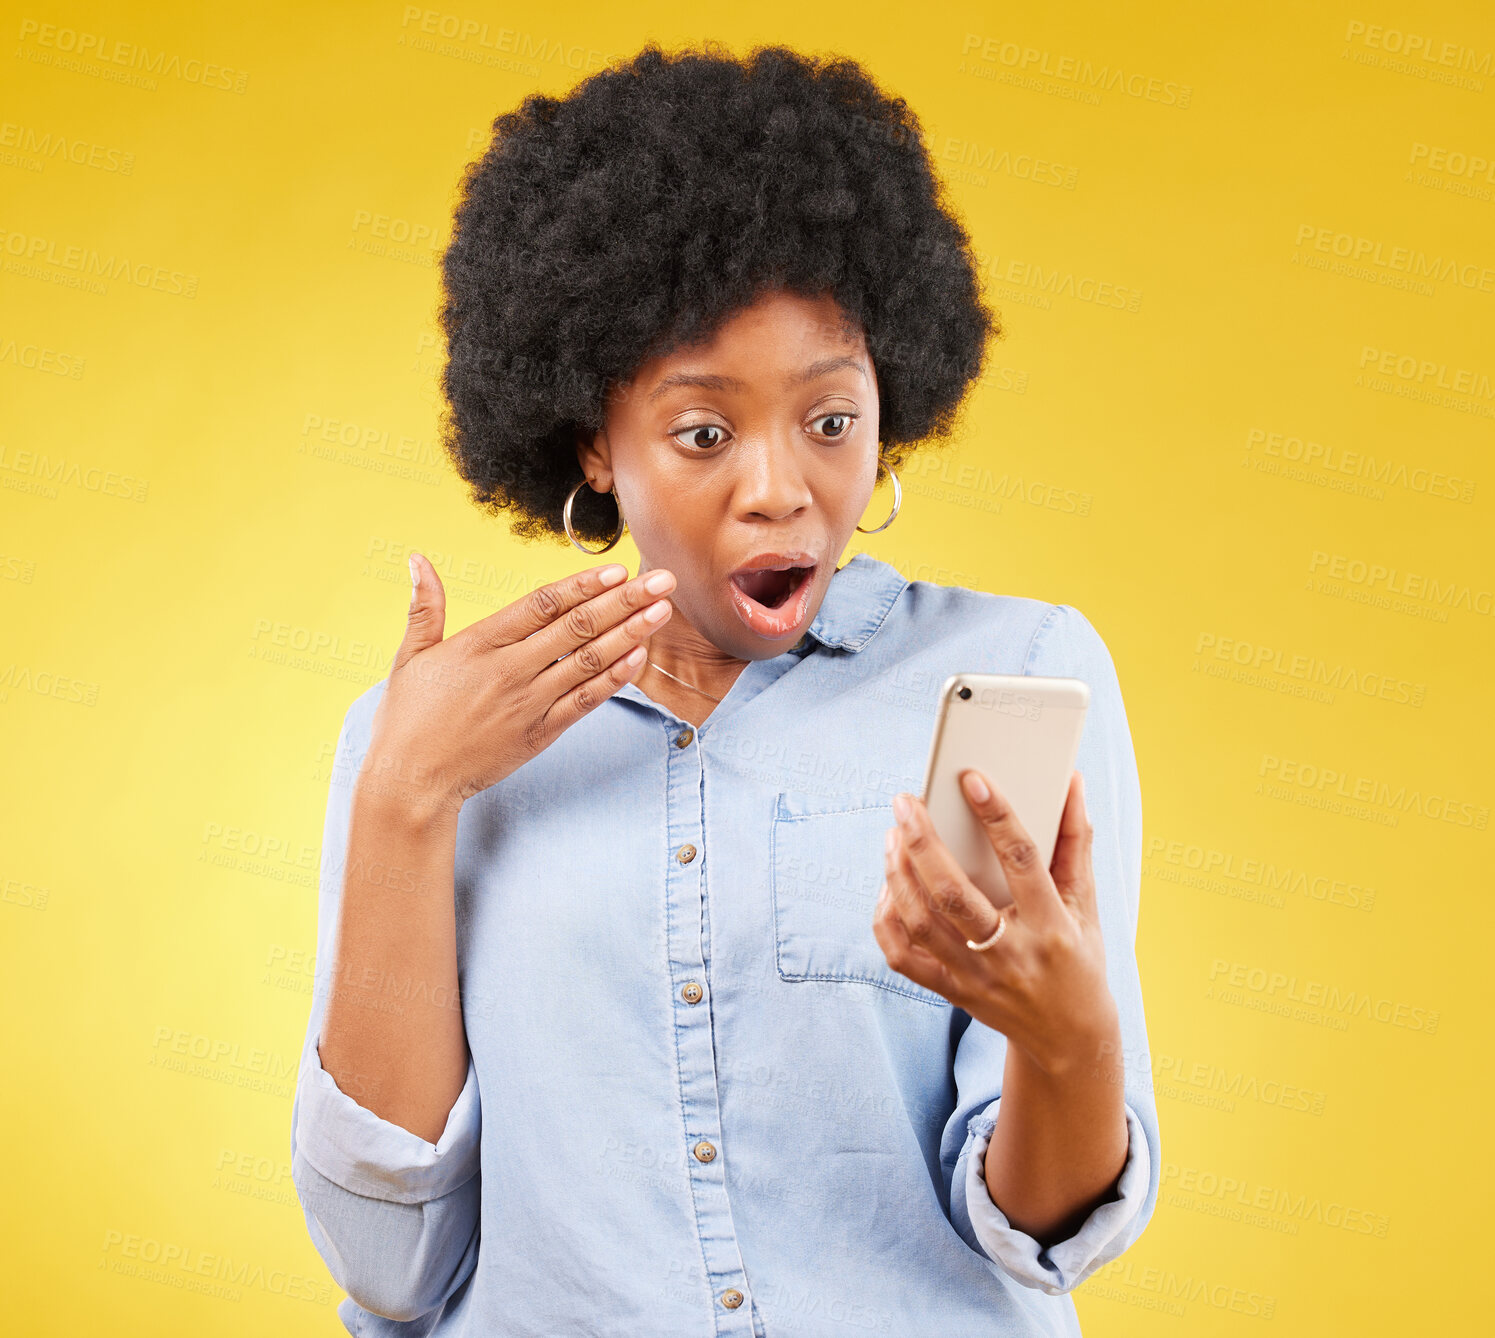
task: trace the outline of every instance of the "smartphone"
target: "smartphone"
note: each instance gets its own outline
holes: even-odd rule
[[[1082,679],[961,672],[946,679],[940,695],[922,795],[936,832],[973,883],[999,909],[1013,900],[1002,868],[984,828],[969,805],[958,779],[962,770],[973,767],[984,773],[1013,807],[1018,820],[1039,849],[1044,869],[1050,866],[1090,697],[1089,687]]]

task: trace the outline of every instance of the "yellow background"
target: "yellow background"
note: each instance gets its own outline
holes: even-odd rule
[[[0,1246],[8,1330],[18,1334],[332,1334],[339,1295],[309,1242],[287,1167],[291,1087],[310,1000],[317,860],[332,745],[347,704],[383,675],[403,629],[410,546],[438,563],[454,630],[587,561],[567,546],[524,547],[472,507],[436,445],[436,268],[458,177],[497,113],[656,39],[778,42],[853,55],[916,109],[978,248],[1006,331],[949,458],[908,464],[903,512],[886,533],[853,541],[913,577],[1073,603],[1097,625],[1117,661],[1139,755],[1148,851],[1139,943],[1165,1158],[1165,1190],[1145,1237],[1075,1294],[1087,1335],[1470,1333],[1484,1328],[1489,1111],[1491,500],[1495,490],[1495,174],[1470,163],[1495,158],[1495,19],[1487,5],[1257,5],[1228,17],[1196,6],[761,5],[684,19],[685,6],[545,6],[496,6],[7,6],[0,30],[0,733],[0,913],[7,1211]],[[177,1264],[140,1274],[140,1254],[228,1255],[264,1279],[225,1299],[189,1293]],[[76,55],[79,37],[165,58],[157,75]],[[81,251],[130,265],[127,276],[78,284]],[[1097,96],[1074,78],[1081,61],[1122,78]],[[466,18],[489,24],[486,37],[421,33]],[[1417,255],[1453,271],[1404,286]]]

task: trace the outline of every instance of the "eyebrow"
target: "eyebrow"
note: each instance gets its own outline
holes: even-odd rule
[[[648,396],[650,403],[671,388],[688,386],[721,391],[742,391],[746,384],[737,379],[714,374],[677,372],[664,376]],[[847,355],[836,355],[819,360],[789,378],[789,385],[802,384],[843,368],[850,368],[857,371],[866,380],[866,372],[860,360]]]
[[[837,355],[825,358],[812,364],[790,379],[790,384],[801,384],[820,377],[832,371],[845,367],[857,371],[866,380],[866,373],[860,359],[847,355]]]
[[[671,373],[661,379],[648,397],[651,403],[672,388],[690,386],[719,391],[741,391],[744,387],[744,383],[736,379],[714,374],[696,373]]]

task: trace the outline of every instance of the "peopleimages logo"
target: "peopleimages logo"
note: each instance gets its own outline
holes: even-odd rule
[[[1396,487],[1438,498],[1468,502],[1474,499],[1475,483],[1470,480],[1368,452],[1352,450],[1292,434],[1253,427],[1247,433],[1246,450],[1301,465],[1327,473],[1367,480],[1378,485]],[[1362,368],[1367,356],[1362,353]]]
[[[1343,41],[1432,65],[1436,65],[1489,76],[1495,61],[1490,50],[1481,51],[1458,42],[1363,22],[1359,20],[1350,20]]]
[[[1356,804],[1375,805],[1401,813],[1413,813],[1428,819],[1483,831],[1488,827],[1489,807],[1432,792],[1428,793],[1401,782],[1395,783],[1383,777],[1348,774],[1340,769],[1320,766],[1309,762],[1263,754],[1257,774],[1287,790],[1351,801]]]
[[[99,66],[90,68],[82,62],[98,62],[100,66],[113,66],[150,76],[175,79],[206,88],[243,94],[247,90],[248,73],[229,66],[113,38],[103,33],[94,33],[23,19],[20,25],[18,54],[50,64],[84,73],[99,73]]]
[[[103,253],[91,246],[59,243],[56,239],[0,228],[0,254],[7,258],[7,269],[33,277],[53,277],[70,280],[102,295],[106,291],[102,281],[124,281],[136,287],[190,299],[197,296],[199,276],[118,252]]]
[[[1195,872],[1205,879],[1218,878],[1261,889],[1267,893],[1290,893],[1303,899],[1368,911],[1374,907],[1377,889],[1359,883],[1290,865],[1280,865],[1264,856],[1239,856],[1235,853],[1197,843],[1154,836],[1149,838],[1145,853],[1148,861],[1167,865],[1177,870]],[[1151,877],[1164,876],[1164,881],[1183,881],[1179,878],[1167,879],[1165,869],[1152,869]]]
[[[1273,678],[1300,680],[1306,686],[1346,692],[1393,703],[1421,707],[1425,698],[1427,684],[1403,679],[1393,674],[1336,661],[1332,664],[1317,656],[1209,632],[1200,632],[1193,653],[1205,661],[1213,660],[1247,672],[1240,681]],[[1327,698],[1332,701],[1334,693],[1330,691]]]
[[[1495,160],[1480,154],[1473,154],[1440,146],[1432,146],[1420,141],[1413,141],[1410,160],[1413,165],[1425,164],[1430,170],[1445,173],[1457,177],[1478,178],[1495,183]]]
[[[1485,293],[1495,293],[1495,267],[1451,256],[1430,256],[1422,250],[1400,245],[1389,246],[1382,241],[1307,223],[1298,225],[1295,241],[1297,247],[1329,254],[1346,261],[1405,274],[1411,279],[1450,281],[1462,287]]]
[[[1317,1021],[1315,1011],[1335,1020],[1361,1018],[1416,1032],[1436,1033],[1440,1018],[1440,1011],[1342,986],[1334,982],[1307,977],[1251,964],[1215,958],[1211,964],[1208,979],[1212,987],[1221,984],[1276,1002],[1302,1006],[1306,1013],[1302,1020]]]
[[[1495,592],[1488,588],[1478,589],[1456,578],[1445,579],[1405,570],[1379,562],[1315,549],[1311,555],[1309,570],[1312,575],[1326,575],[1338,581],[1451,608],[1457,608],[1485,616],[1495,615]]]
[[[251,1288],[288,1299],[326,1306],[332,1299],[331,1285],[285,1269],[265,1266],[256,1261],[203,1250],[194,1245],[165,1240],[112,1227],[105,1230],[101,1267],[190,1291],[200,1291],[223,1299],[242,1300],[236,1289]]]
[[[962,56],[994,70],[1000,68],[1014,76],[1031,81],[1036,76],[1074,85],[1096,103],[1101,92],[1117,92],[1133,98],[1186,109],[1191,104],[1192,86],[1109,63],[1098,65],[1086,57],[1056,52],[1017,41],[967,32],[962,41]]]
[[[1389,1218],[1384,1214],[1306,1192],[1289,1190],[1279,1186],[1254,1183],[1248,1178],[1166,1161],[1161,1172],[1162,1187],[1166,1190],[1228,1205],[1232,1209],[1271,1214],[1299,1223],[1312,1223],[1357,1234],[1385,1237],[1389,1227]],[[1234,1220],[1240,1220],[1240,1211],[1227,1214]]]
[[[1373,367],[1377,373],[1414,384],[1495,401],[1495,380],[1488,372],[1456,367],[1451,370],[1446,363],[1365,345],[1359,356],[1359,368]]]

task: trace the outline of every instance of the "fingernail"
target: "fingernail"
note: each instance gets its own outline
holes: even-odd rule
[[[892,801],[895,814],[900,821],[906,821],[910,818],[912,810],[910,803],[905,793],[897,793]]]
[[[620,564],[614,564],[602,569],[599,573],[599,580],[604,587],[611,587],[623,581],[627,575],[626,567]]]
[[[419,577],[419,570],[415,555],[412,551],[408,559],[408,563],[412,580],[412,593],[413,595],[418,587]]]
[[[670,611],[671,606],[667,600],[659,600],[649,606],[645,611],[645,619],[650,622],[658,622],[665,618]]]
[[[990,798],[990,791],[979,773],[975,771],[966,772],[964,779],[965,788],[970,797],[979,802],[984,802]]]
[[[659,571],[650,575],[645,582],[645,589],[651,593],[656,594],[664,592],[670,585],[672,581],[672,575],[667,571]]]
[[[889,855],[893,854],[895,846],[895,829],[889,827],[885,834],[885,852]]]

